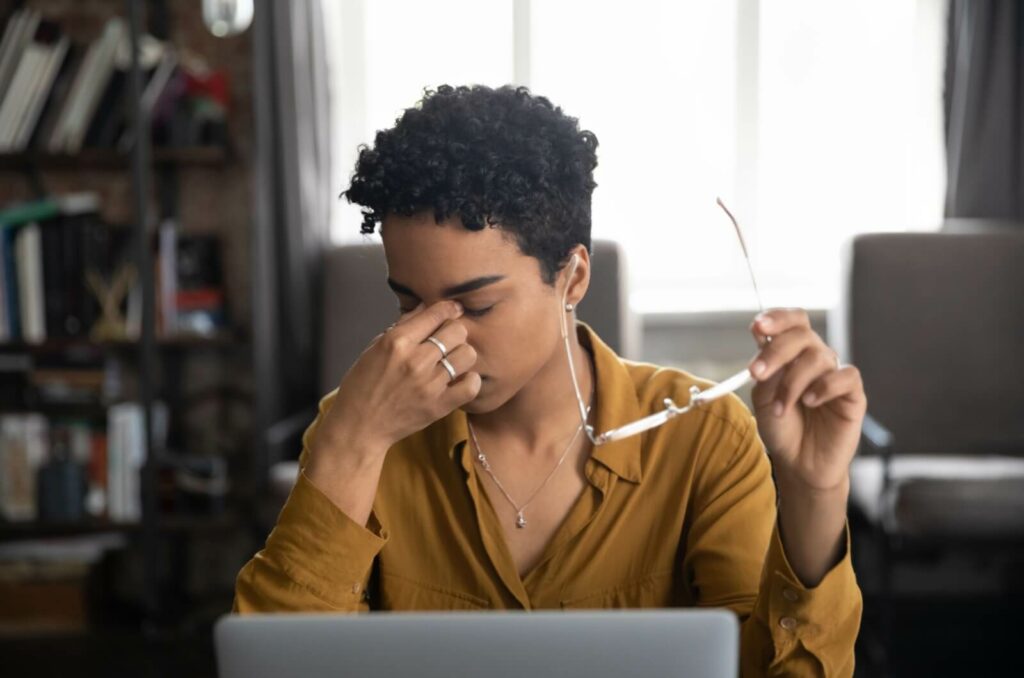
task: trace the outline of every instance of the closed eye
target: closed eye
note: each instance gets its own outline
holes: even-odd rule
[[[466,307],[463,308],[465,314],[472,317],[481,317],[485,315],[493,309],[493,306],[481,309],[473,309]],[[399,308],[400,314],[410,313],[413,309],[409,309]]]

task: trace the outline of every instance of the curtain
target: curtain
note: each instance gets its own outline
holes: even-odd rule
[[[265,482],[270,467],[285,451],[297,457],[295,429],[316,404],[319,364],[321,260],[329,239],[333,197],[337,192],[331,184],[330,157],[330,109],[326,51],[321,0],[256,1],[253,27],[254,101],[255,123],[254,212],[252,260],[256,438],[262,476],[256,483]],[[280,428],[290,417],[293,425]]]
[[[1024,222],[1024,3],[1017,0],[951,0],[949,7],[944,99],[947,148],[947,182],[946,217],[966,217]]]

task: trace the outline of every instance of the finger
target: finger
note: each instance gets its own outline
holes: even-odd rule
[[[826,347],[822,349],[808,348],[788,364],[788,368],[775,393],[772,413],[776,416],[782,416],[789,411],[812,383],[827,373],[835,371],[835,363],[832,351]]]
[[[447,359],[449,363],[455,370],[455,378],[451,377],[439,360],[436,361],[436,366],[438,378],[446,385],[468,372],[472,366],[476,363],[477,357],[476,350],[471,346],[467,344],[462,344],[448,354]]]
[[[464,323],[458,319],[445,321],[431,336],[441,342],[444,346],[446,350],[446,354],[450,354],[459,346],[465,343],[468,335],[468,331]],[[435,356],[440,356],[439,347],[425,340],[424,345],[432,349]]]
[[[862,377],[858,368],[852,365],[847,365],[840,368],[829,371],[813,382],[804,393],[802,401],[807,407],[817,408],[830,403],[843,417],[854,421],[866,411],[867,401],[864,391]]]
[[[749,330],[754,338],[756,343],[759,348],[764,346],[767,343],[769,343],[769,337],[762,332],[758,331],[758,320],[754,319],[748,327]]]
[[[468,331],[463,323],[459,320],[447,320],[425,340],[421,344],[411,359],[417,370],[432,373],[442,357],[450,357],[453,352],[464,344],[468,335]],[[441,347],[428,340],[431,337],[438,340],[444,347],[444,354],[441,353]]]
[[[794,359],[810,346],[821,342],[820,338],[808,327],[796,327],[774,336],[771,342],[767,342],[754,357],[748,367],[752,376],[760,382],[770,378],[774,373]]]
[[[811,325],[809,316],[805,310],[800,308],[774,308],[766,311],[755,317],[755,328],[763,334],[770,336],[775,336],[795,328],[805,327],[809,329]]]
[[[441,398],[441,402],[446,414],[476,398],[480,391],[482,384],[482,379],[477,372],[472,371],[464,374],[446,388]]]
[[[397,327],[392,333],[400,333],[414,343],[421,343],[436,330],[447,320],[462,316],[462,306],[458,302],[445,300],[434,304],[424,309]]]
[[[395,326],[408,322],[411,319],[415,317],[425,309],[425,304],[421,301],[420,304],[412,310],[401,314],[399,318],[394,325]]]

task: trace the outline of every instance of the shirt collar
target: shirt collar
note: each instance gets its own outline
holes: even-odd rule
[[[594,358],[597,387],[597,408],[594,418],[595,433],[601,433],[637,420],[642,417],[635,385],[625,362],[585,323],[577,321],[577,334],[582,346],[589,348]],[[641,450],[642,435],[635,436],[594,447],[591,456],[621,478],[638,484],[642,479]],[[440,429],[441,441],[450,457],[454,459],[455,449],[463,449],[468,438],[467,418],[464,410],[458,409],[443,419]],[[463,465],[472,464],[467,455],[463,455]],[[566,364],[566,380],[569,381],[569,370]]]

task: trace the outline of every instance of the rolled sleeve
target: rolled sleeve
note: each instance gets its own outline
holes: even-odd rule
[[[388,533],[373,511],[365,527],[355,522],[312,483],[302,470],[264,547],[240,572],[236,585],[235,610],[239,612],[254,611],[294,611],[339,610],[362,611],[369,609],[366,591],[374,560],[388,541]]]
[[[688,531],[684,569],[696,605],[730,608],[741,620],[741,675],[747,678],[766,676],[853,676],[854,647],[860,624],[862,600],[851,563],[849,527],[845,527],[846,550],[841,559],[813,589],[803,585],[792,569],[781,542],[770,462],[756,428],[756,422],[739,400],[729,397],[708,411],[699,439],[703,451],[701,468],[695,484],[694,514]]]
[[[804,587],[787,560],[776,521],[766,556],[762,586],[754,614],[769,629],[774,647],[774,665],[787,675],[816,675],[839,676],[852,675],[854,667],[853,646],[859,629],[862,610],[862,597],[852,565],[849,526],[845,526],[845,552],[841,559],[814,588]],[[814,661],[806,656],[809,652]]]

